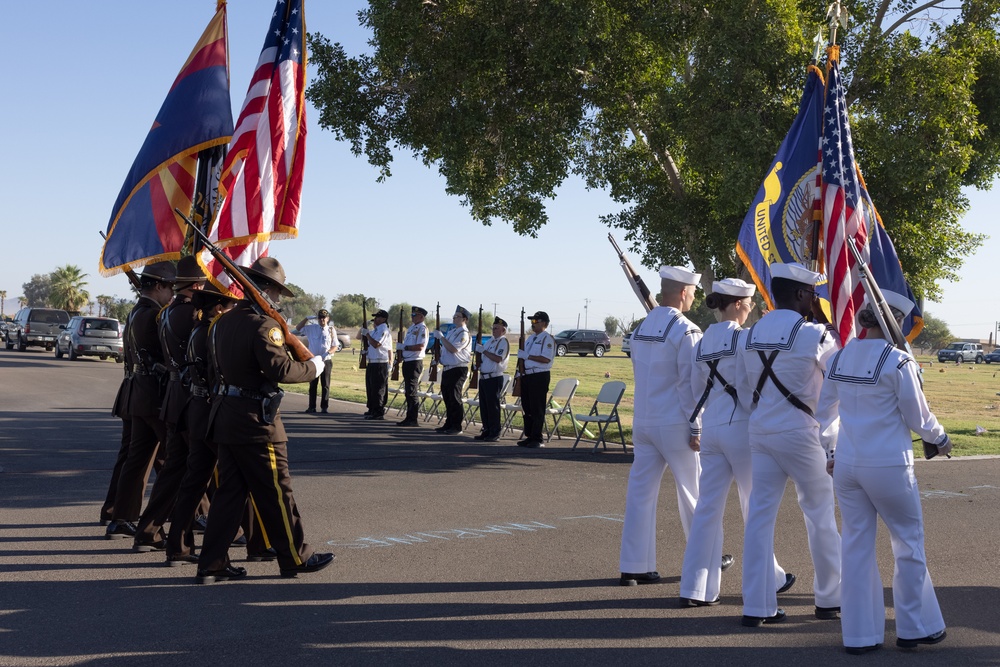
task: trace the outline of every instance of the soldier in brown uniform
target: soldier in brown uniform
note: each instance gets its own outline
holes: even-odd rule
[[[281,396],[278,382],[307,382],[317,377],[323,370],[323,361],[317,356],[306,362],[292,360],[286,350],[283,332],[276,321],[257,312],[250,301],[244,300],[236,308],[220,317],[212,327],[209,338],[209,380],[214,392],[207,435],[218,447],[220,486],[213,497],[198,566],[197,581],[203,583],[246,577],[246,570],[230,565],[228,549],[237,532],[247,498],[250,493],[272,547],[277,551],[281,575],[287,577],[323,569],[335,558],[332,553],[316,554],[305,541],[303,527],[293,495],[287,461],[287,438],[277,406]],[[282,295],[294,295],[285,286],[285,272],[275,258],[263,257],[245,271],[254,283],[276,303]]]
[[[127,414],[125,407],[125,399],[128,394],[131,382],[132,368],[134,364],[127,345],[123,345],[124,376],[118,390],[112,410],[112,414],[122,420],[120,447],[113,470],[105,500],[100,511],[100,525],[105,526],[111,521],[121,472],[127,459],[129,446],[131,441],[131,415]],[[122,335],[127,341],[127,331]],[[147,479],[142,483],[145,487]]]
[[[157,332],[157,314],[172,299],[176,270],[172,262],[159,262],[145,267],[140,277],[140,297],[127,319],[125,344],[128,348],[127,357],[131,359],[131,378],[123,397],[125,414],[131,415],[132,435],[127,458],[121,472],[111,520],[106,532],[107,539],[135,537],[135,521],[139,518],[142,498],[148,473],[159,444],[165,439],[165,427],[159,418],[160,402],[160,373],[164,369],[162,351]]]
[[[188,340],[194,325],[194,307],[191,294],[201,289],[207,279],[194,256],[187,256],[180,259],[177,266],[173,300],[161,312],[158,324],[158,334],[168,372],[168,379],[159,415],[166,428],[164,465],[157,475],[146,507],[139,520],[133,547],[134,551],[145,552],[165,549],[166,541],[162,527],[169,516],[186,469],[189,447],[187,432],[178,425],[182,411],[189,397],[189,392],[181,380]]]

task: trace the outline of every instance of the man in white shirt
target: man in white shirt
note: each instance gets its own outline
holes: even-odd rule
[[[826,456],[820,442],[819,425],[814,417],[828,361],[838,348],[831,327],[806,321],[811,311],[817,319],[824,320],[815,288],[823,277],[798,263],[771,264],[771,291],[776,306],[751,328],[739,355],[744,373],[736,380],[741,383],[739,394],[752,396],[754,408],[748,421],[752,462],[752,487],[744,535],[743,600],[743,626],[752,627],[783,621],[786,613],[777,606],[776,590],[783,584],[775,580],[774,555],[774,532],[780,504],[789,478],[795,483],[799,505],[804,514],[814,568],[815,617],[822,619],[837,619],[840,609],[841,543],[835,518],[833,484],[826,472]]]
[[[411,309],[411,325],[407,330],[403,342],[397,345],[397,354],[402,354],[402,372],[404,380],[404,392],[407,409],[405,418],[396,425],[410,428],[419,426],[418,414],[419,402],[416,395],[419,388],[419,381],[423,368],[423,361],[426,351],[429,333],[424,321],[427,314],[427,310],[414,305]]]
[[[518,358],[524,360],[524,376],[521,381],[521,404],[523,412],[524,428],[522,439],[517,442],[518,446],[530,448],[544,447],[542,432],[545,418],[546,403],[550,382],[550,371],[554,361],[555,351],[554,339],[546,330],[549,324],[549,317],[545,311],[538,311],[529,318],[533,334],[527,338],[524,349],[518,351]]]
[[[438,330],[433,334],[442,344],[441,362],[443,367],[440,389],[446,412],[445,424],[435,430],[446,435],[456,435],[461,433],[464,415],[462,400],[462,394],[471,359],[471,335],[466,325],[471,315],[467,309],[458,305],[453,318],[454,327],[445,334]]]
[[[500,408],[503,376],[506,371],[509,359],[509,343],[506,338],[508,325],[506,321],[497,317],[493,323],[491,340],[485,345],[481,343],[476,346],[476,351],[482,355],[482,367],[480,373],[479,393],[480,415],[483,429],[481,434],[474,439],[489,442],[499,441],[502,427]]]
[[[366,376],[367,412],[364,419],[375,420],[383,420],[387,398],[390,354],[392,350],[391,343],[391,335],[387,325],[388,313],[384,310],[378,310],[373,316],[372,329],[362,328],[359,332],[359,337],[366,337],[368,342]]]
[[[309,351],[323,360],[324,369],[319,377],[312,380],[309,387],[309,403],[305,413],[315,413],[317,405],[317,388],[321,386],[320,408],[323,414],[328,412],[329,402],[329,390],[332,367],[332,356],[336,353],[337,343],[337,334],[334,325],[330,322],[328,309],[320,309],[317,314],[317,322],[310,322],[306,317],[298,324],[297,328],[301,334],[307,338]]]
[[[661,280],[661,305],[650,312],[631,337],[631,353],[635,382],[633,430],[634,458],[629,477],[620,554],[620,586],[632,586],[660,581],[656,568],[656,509],[662,477],[669,464],[674,477],[681,521],[686,540],[698,497],[699,457],[701,426],[700,416],[691,421],[697,402],[692,386],[694,348],[702,336],[701,330],[683,315],[692,305],[700,275],[682,267],[663,266],[659,273]]]

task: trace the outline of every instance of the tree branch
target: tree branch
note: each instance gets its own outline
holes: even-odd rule
[[[892,32],[901,25],[909,20],[915,15],[925,10],[945,2],[947,0],[931,0],[915,8],[903,16],[882,33],[883,36]]]

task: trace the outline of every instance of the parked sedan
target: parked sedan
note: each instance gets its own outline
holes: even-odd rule
[[[1000,348],[998,348],[988,353],[984,357],[984,361],[988,364],[996,362],[996,363],[1000,363]]]
[[[56,341],[54,349],[56,358],[62,358],[65,353],[71,361],[83,356],[95,356],[103,360],[113,356],[117,363],[123,363],[123,350],[122,327],[117,319],[99,317],[77,316],[72,318],[69,323],[60,327],[61,331]]]

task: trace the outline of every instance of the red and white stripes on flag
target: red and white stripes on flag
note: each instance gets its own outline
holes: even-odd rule
[[[219,188],[221,204],[208,236],[213,243],[224,248],[238,265],[248,266],[259,257],[266,256],[269,240],[297,237],[305,150],[306,125],[305,100],[306,55],[304,46],[305,26],[302,0],[277,0],[275,11],[238,120],[222,172]],[[220,266],[206,254],[203,258],[208,273],[219,287],[230,288],[230,282]]]
[[[856,334],[855,312],[860,308],[864,295],[855,259],[846,244],[853,242],[867,264],[868,258],[868,223],[865,201],[856,171],[845,97],[834,46],[829,59],[826,100],[821,143],[822,196],[826,266],[833,324],[839,334],[843,346]]]

